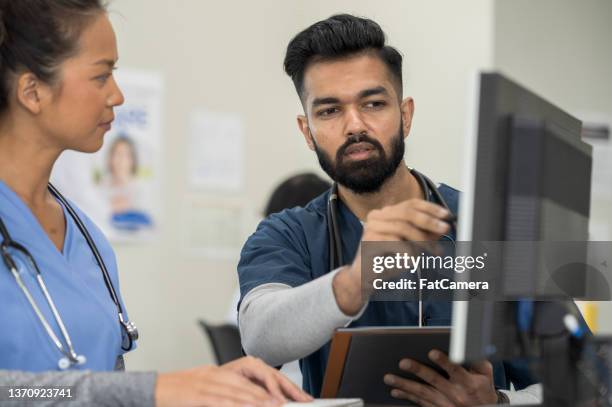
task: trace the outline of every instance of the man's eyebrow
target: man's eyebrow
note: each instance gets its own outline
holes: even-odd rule
[[[102,59],[94,63],[94,65],[106,65],[112,68],[114,67],[117,61],[116,60],[108,59]]]
[[[379,86],[374,88],[362,90],[358,95],[360,99],[376,95],[388,95],[389,93],[386,88],[382,86]]]
[[[361,99],[371,96],[376,95],[390,95],[386,88],[382,86],[371,88],[363,90],[358,93],[358,98]],[[315,98],[312,103],[313,108],[320,105],[333,104],[341,103],[339,99],[335,97],[323,97],[321,98]]]
[[[325,97],[321,98],[315,98],[312,103],[313,108],[320,105],[331,104],[335,104],[340,102],[339,98],[333,97]]]

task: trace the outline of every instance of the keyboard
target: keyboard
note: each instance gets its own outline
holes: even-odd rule
[[[285,404],[284,403],[284,407],[314,406],[315,407],[363,407],[364,405],[362,399],[316,399],[311,402],[293,402]]]

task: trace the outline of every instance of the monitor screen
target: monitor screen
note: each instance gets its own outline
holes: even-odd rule
[[[559,278],[552,279],[544,264],[549,256],[557,256],[551,248],[524,242],[574,241],[574,252],[566,254],[586,261],[586,246],[590,203],[591,147],[580,140],[581,122],[548,101],[498,73],[481,73],[475,82],[473,100],[473,122],[468,134],[465,157],[464,184],[459,213],[458,242],[492,242],[500,247],[499,263],[490,264],[488,272],[499,273],[495,278],[497,297],[489,301],[455,299],[453,310],[453,327],[450,350],[451,358],[459,362],[487,359],[502,359],[517,356],[516,300],[527,297],[540,299],[569,298],[583,295],[585,290],[585,274],[579,262]]]

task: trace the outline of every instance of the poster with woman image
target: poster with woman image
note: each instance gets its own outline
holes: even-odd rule
[[[93,219],[113,241],[131,241],[148,240],[155,236],[159,226],[161,210],[160,181],[161,125],[163,81],[160,74],[120,69],[114,76],[125,97],[125,103],[115,109],[115,118],[110,131],[106,133],[103,146],[96,154],[65,152],[54,169],[52,180],[60,190],[86,212],[90,214]]]

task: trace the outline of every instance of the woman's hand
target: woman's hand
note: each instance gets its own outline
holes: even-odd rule
[[[289,400],[304,402],[312,401],[314,399],[299,388],[285,376],[276,369],[269,366],[259,359],[248,356],[225,364],[221,368],[230,370],[239,374],[255,383],[259,384],[265,388],[269,394],[282,403],[286,403]]]
[[[245,357],[221,366],[204,366],[188,370],[158,375],[155,393],[156,407],[193,407],[197,406],[214,407],[280,406],[289,399],[299,401],[309,401],[313,399],[298,388],[288,379],[279,372],[256,358]]]

